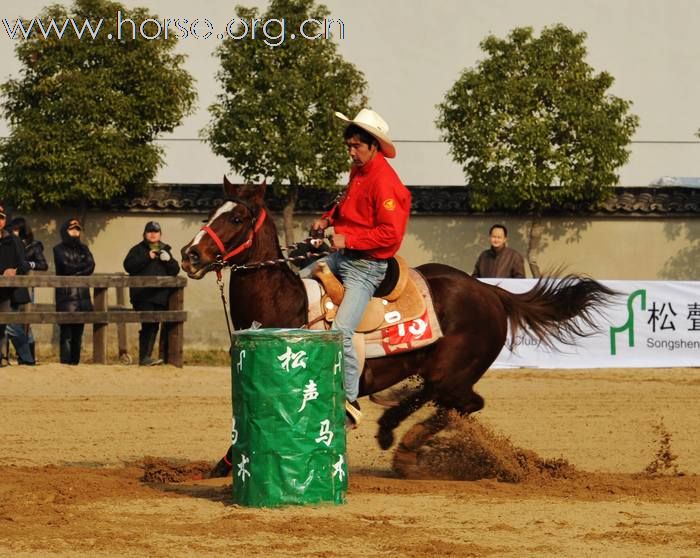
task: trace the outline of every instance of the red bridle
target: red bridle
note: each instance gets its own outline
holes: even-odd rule
[[[261,228],[266,218],[266,212],[264,208],[261,208],[257,217],[254,221],[254,225],[249,232],[246,240],[242,243],[227,253],[226,252],[226,248],[217,233],[207,225],[200,229],[205,232],[210,236],[217,246],[220,252],[220,262],[225,263],[230,259],[252,246],[254,236]]]

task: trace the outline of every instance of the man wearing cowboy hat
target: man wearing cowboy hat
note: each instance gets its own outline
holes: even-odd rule
[[[353,335],[373,294],[384,278],[390,258],[398,252],[405,233],[411,205],[411,195],[387,160],[396,156],[396,150],[388,134],[389,127],[379,114],[369,109],[362,109],[353,120],[336,111],[336,116],[348,124],[343,135],[352,162],[349,184],[337,203],[312,225],[314,232],[333,226],[332,244],[335,250],[325,259],[331,271],[342,280],[346,292],[333,322],[333,328],[342,332],[345,362],[345,386],[349,419],[355,425],[359,422],[361,415],[357,401],[361,371],[352,341]]]

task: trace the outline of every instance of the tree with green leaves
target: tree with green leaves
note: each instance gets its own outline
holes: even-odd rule
[[[103,19],[99,33],[85,32],[80,39],[69,25],[61,37],[52,32],[46,38],[34,24],[28,38],[22,38],[14,50],[22,65],[21,76],[1,86],[3,114],[10,126],[10,137],[0,143],[0,197],[24,210],[62,204],[86,205],[141,191],[153,180],[162,162],[162,149],[153,142],[162,133],[171,132],[192,109],[196,98],[191,75],[183,68],[184,57],[173,53],[176,43],[174,38],[147,40],[137,31],[135,39],[129,22],[123,26],[121,39],[116,34],[117,13],[139,25],[152,16],[143,8],[128,10],[118,3],[104,0],[76,0],[69,11],[62,5],[51,5],[38,16],[47,23],[52,17],[60,31],[64,22],[72,21],[83,31],[86,20],[94,31]],[[24,28],[29,30],[32,20],[23,21]]]
[[[570,204],[593,206],[607,198],[618,179],[617,169],[629,159],[628,145],[638,125],[638,117],[628,113],[631,103],[608,93],[614,78],[606,72],[596,73],[586,61],[585,33],[576,33],[561,24],[543,30],[537,38],[530,27],[514,29],[505,40],[490,35],[480,45],[487,56],[472,69],[465,70],[438,106],[439,116],[436,122],[449,146],[453,158],[462,165],[468,184],[471,208],[482,211],[489,209],[526,212],[532,215],[527,257],[534,277],[541,275],[535,259],[542,230],[539,219],[544,212]]]
[[[366,102],[364,75],[338,53],[338,44],[323,30],[330,11],[323,5],[315,5],[314,0],[272,0],[265,13],[260,16],[256,9],[237,6],[236,12],[239,19],[248,23],[259,18],[268,25],[267,36],[281,37],[268,41],[259,26],[255,39],[249,34],[243,39],[226,38],[216,52],[222,66],[216,77],[224,89],[210,109],[212,120],[202,134],[217,155],[225,157],[232,169],[249,181],[268,180],[275,193],[285,199],[284,228],[287,245],[294,243],[292,217],[300,186],[337,190],[339,176],[348,169],[348,156],[342,140],[342,123],[334,115],[334,111],[355,115]],[[303,22],[306,36],[320,36],[315,39],[304,39],[299,32]],[[332,28],[338,35],[343,28],[336,21]],[[239,24],[235,36],[242,36],[246,30]],[[284,19],[284,27],[274,21]]]

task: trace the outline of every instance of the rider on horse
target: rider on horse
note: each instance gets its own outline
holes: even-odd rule
[[[331,271],[342,280],[346,292],[334,319],[333,328],[342,332],[345,369],[344,383],[347,402],[346,407],[349,420],[356,426],[362,416],[357,401],[361,371],[352,340],[354,333],[373,294],[386,275],[388,260],[398,252],[404,236],[411,206],[411,194],[386,159],[395,157],[397,151],[388,135],[389,126],[376,112],[362,108],[353,121],[337,111],[336,116],[348,124],[343,136],[352,162],[349,184],[335,205],[311,226],[314,231],[322,231],[332,226],[335,232],[331,237],[334,251],[324,259]],[[310,275],[312,265],[302,270],[302,275]]]
[[[349,125],[344,135],[353,163],[348,188],[337,204],[313,226],[322,232],[333,224],[335,249],[328,257],[326,266],[345,281],[345,294],[333,326],[343,332],[346,366],[345,386],[348,403],[355,402],[358,396],[378,393],[414,375],[422,378],[420,388],[401,398],[397,405],[385,410],[378,422],[377,441],[383,450],[394,445],[396,428],[430,401],[436,405],[432,416],[415,424],[403,434],[394,456],[394,467],[402,475],[409,475],[422,446],[447,425],[450,410],[466,416],[483,408],[484,400],[473,388],[505,346],[509,330],[514,338],[522,330],[548,347],[557,342],[568,346],[600,329],[595,316],[618,294],[589,278],[574,274],[563,277],[543,277],[525,293],[514,293],[479,281],[457,269],[438,263],[426,263],[415,268],[429,286],[442,336],[433,344],[381,358],[371,358],[365,363],[366,373],[360,378],[351,340],[356,325],[388,266],[387,259],[398,251],[406,229],[411,197],[385,159],[395,155],[386,124],[374,111],[362,110],[353,121],[341,116]],[[209,272],[231,266],[229,292],[232,325],[240,331],[257,322],[268,328],[297,328],[309,323],[308,299],[303,281],[281,257],[282,253],[274,220],[266,218],[265,186],[234,185],[224,179],[225,200],[211,213],[207,223],[181,251],[183,268],[191,279],[201,279]],[[222,477],[231,472],[232,446],[211,474]]]

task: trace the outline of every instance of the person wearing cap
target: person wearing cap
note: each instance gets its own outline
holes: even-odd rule
[[[60,228],[61,242],[53,248],[56,276],[88,276],[94,272],[95,264],[93,256],[87,245],[81,242],[82,226],[78,218],[70,218],[63,223]],[[62,364],[76,365],[80,363],[82,339],[85,324],[78,324],[60,324],[59,358]],[[89,287],[64,287],[56,289],[56,312],[85,312],[93,310]]]
[[[6,229],[7,215],[3,205],[0,205],[0,273],[4,276],[12,276],[24,274],[29,270],[29,265],[26,260],[24,247],[18,237],[12,234]],[[16,288],[0,288],[0,311],[5,312],[11,311],[11,298]],[[6,324],[0,324],[0,339],[3,339],[5,335]]]
[[[172,257],[171,246],[162,242],[161,237],[162,233],[160,225],[156,222],[150,221],[145,225],[142,241],[131,248],[124,260],[123,264],[125,271],[131,275],[142,276],[174,276],[179,273],[180,267],[177,261]],[[140,288],[132,287],[130,291],[130,299],[135,311],[163,311],[168,309],[169,288]],[[143,322],[139,334],[139,364],[145,367],[164,363],[162,358],[151,358],[159,328],[159,322]],[[161,344],[165,345],[163,341],[163,331],[161,331]]]
[[[48,271],[48,264],[44,255],[43,243],[35,239],[31,228],[24,217],[15,217],[8,224],[6,229],[18,237],[24,246],[26,259],[31,271]],[[35,341],[30,324],[10,324],[7,328],[7,336],[14,346],[17,354],[18,364],[23,365],[36,365]],[[23,307],[33,301],[33,289],[19,287],[14,290],[11,299],[11,306],[13,311],[21,311]]]
[[[346,408],[349,424],[356,427],[362,415],[357,401],[361,371],[352,341],[354,333],[373,294],[384,278],[388,267],[388,260],[398,252],[404,237],[411,207],[411,195],[387,160],[396,156],[396,149],[389,136],[389,126],[379,114],[364,107],[353,120],[336,111],[336,116],[346,124],[344,139],[351,161],[349,184],[336,203],[312,225],[312,231],[317,233],[333,226],[332,242],[333,252],[325,258],[328,267],[344,283],[345,293],[334,320],[333,328],[342,331],[345,369],[344,383],[347,401]],[[311,271],[306,267],[301,274],[308,275]]]

